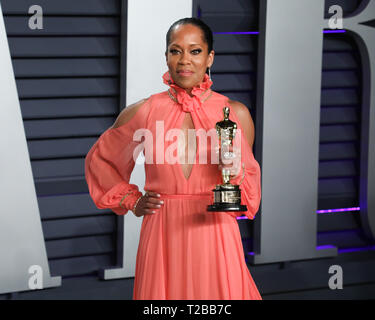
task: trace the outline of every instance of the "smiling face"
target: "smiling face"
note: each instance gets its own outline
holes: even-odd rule
[[[208,52],[208,46],[204,39],[203,33],[200,28],[190,24],[186,24],[184,25],[180,25],[172,32],[166,54],[166,59],[169,71],[172,78],[177,85],[185,89],[190,94],[192,88],[200,83],[203,79],[207,68],[213,64],[214,56],[214,51]]]

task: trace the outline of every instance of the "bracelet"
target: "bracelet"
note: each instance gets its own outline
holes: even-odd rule
[[[122,206],[122,202],[129,194],[133,194],[133,191],[129,191],[128,193],[124,195],[120,201],[119,206],[125,210],[128,210]]]
[[[136,201],[134,205],[132,210],[131,210],[135,215],[136,207],[138,203],[142,197],[144,195],[141,195]]]

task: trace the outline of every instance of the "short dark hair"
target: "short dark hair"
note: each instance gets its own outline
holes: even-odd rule
[[[166,52],[167,52],[170,41],[171,35],[174,29],[179,26],[181,25],[185,25],[190,24],[200,28],[203,34],[204,40],[208,46],[208,53],[210,53],[213,49],[213,35],[212,31],[208,25],[201,20],[197,18],[182,18],[171,25],[166,35]]]

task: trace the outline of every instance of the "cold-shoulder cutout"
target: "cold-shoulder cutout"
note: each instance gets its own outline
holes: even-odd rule
[[[130,121],[135,115],[137,112],[144,104],[150,98],[145,98],[135,103],[128,106],[124,109],[121,111],[113,125],[109,128],[113,129],[118,128],[124,125]]]
[[[236,115],[240,122],[241,127],[242,127],[244,132],[243,133],[248,142],[248,143],[251,148],[253,147],[254,139],[255,134],[254,123],[248,108],[242,103],[238,101],[234,100],[228,100],[228,102],[233,109]]]

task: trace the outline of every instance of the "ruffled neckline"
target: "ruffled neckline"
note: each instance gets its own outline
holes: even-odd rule
[[[204,102],[209,98],[212,92],[210,88],[213,83],[207,74],[204,75],[203,81],[199,84],[193,87],[191,92],[192,96],[189,95],[186,90],[178,86],[173,80],[170,76],[168,71],[163,74],[163,82],[171,88],[168,91],[168,92],[172,100],[173,100],[179,104],[184,112],[194,112],[201,108]]]

